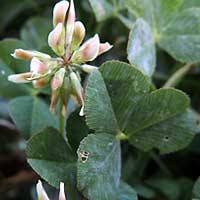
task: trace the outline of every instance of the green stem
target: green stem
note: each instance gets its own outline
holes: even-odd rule
[[[156,162],[160,169],[170,177],[172,177],[172,174],[165,164],[155,152],[151,152],[150,155],[152,159]]]
[[[178,84],[181,79],[189,72],[194,65],[194,64],[189,63],[185,65],[175,72],[169,79],[165,84],[163,87],[165,88],[174,87]]]
[[[63,104],[61,100],[60,102],[59,117],[59,128],[60,132],[63,137],[64,139],[65,137],[65,118],[62,113]]]

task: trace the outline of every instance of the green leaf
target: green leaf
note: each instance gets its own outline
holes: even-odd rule
[[[92,134],[87,137],[83,139],[79,147],[78,152],[79,157],[78,162],[78,173],[77,177],[78,181],[78,188],[83,194],[87,199],[91,200],[95,199],[102,200],[106,200],[115,199],[116,194],[116,190],[117,190],[120,183],[121,169],[121,153],[119,140],[115,137],[111,135],[106,134],[102,134],[94,135]],[[85,159],[81,157],[81,154],[85,152],[88,154],[88,158]]]
[[[52,128],[47,128],[38,134],[34,135],[29,141],[27,145],[26,153],[28,158],[28,162],[35,171],[44,179],[50,184],[58,188],[61,181],[65,183],[66,191],[67,195],[69,193],[69,200],[79,199],[78,196],[79,196],[75,188],[76,181],[75,177],[76,171],[76,163],[74,155],[70,150],[65,141],[62,137],[60,133],[56,130]],[[55,146],[57,148],[51,148]]]
[[[26,43],[29,48],[34,49],[40,49],[45,47],[49,44],[47,43],[48,39],[48,35],[52,28],[51,22],[48,18],[40,17],[34,17],[29,20],[28,20],[24,26],[21,31],[21,36],[22,40]]]
[[[11,116],[17,127],[26,138],[29,138],[30,135],[40,132],[43,129],[49,126],[57,127],[57,121],[55,117],[53,116],[49,110],[49,107],[40,99],[36,97],[26,96],[22,97],[19,97],[10,101],[9,103],[9,107]]]
[[[139,199],[137,198],[137,194],[133,188],[132,188],[127,184],[123,182],[121,182],[118,190],[117,196],[117,200],[135,200]]]
[[[159,149],[161,154],[173,152],[184,148],[189,145],[192,141],[194,137],[196,124],[189,112],[187,112],[180,115],[167,119],[138,132],[134,135],[130,137],[130,142],[135,146],[144,151],[148,151],[155,147]]]
[[[127,53],[128,51],[128,59],[130,63],[136,65],[142,72],[148,76],[151,76],[154,72],[156,64],[156,52],[154,42],[154,37],[151,29],[147,22],[141,18],[139,18],[136,22],[131,31],[129,36]]]
[[[73,150],[76,152],[79,146],[81,140],[88,135],[89,131],[89,129],[85,122],[84,118],[79,115],[79,112],[73,112],[69,117],[67,121],[67,137],[70,144]]]
[[[153,148],[158,148],[163,153],[169,153],[181,149],[190,143],[194,135],[193,132],[195,124],[186,114],[184,114],[189,106],[189,99],[183,92],[173,89],[162,89],[150,92],[151,84],[149,83],[149,79],[133,66],[119,62],[107,62],[100,67],[101,74],[97,71],[90,76],[86,90],[86,103],[85,110],[87,123],[90,128],[95,130],[99,133],[104,132],[112,134],[117,134],[121,137],[129,139],[131,143],[135,145],[142,150],[147,151]],[[178,124],[184,122],[184,124]]]
[[[29,71],[28,67],[27,62],[21,61],[14,59],[11,55],[14,51],[15,49],[20,48],[26,48],[25,44],[22,41],[14,39],[7,39],[0,41],[0,95],[3,97],[7,98],[11,98],[24,95],[28,95],[30,93],[30,89],[27,85],[11,83],[12,82],[8,81],[8,76],[11,74],[26,72],[28,69]]]
[[[149,79],[142,74],[139,70],[132,66],[121,62],[112,61],[114,62],[107,62],[101,66],[100,70],[103,76],[98,71],[91,75],[86,90],[86,101],[85,99],[86,104],[85,109],[86,117],[86,121],[89,127],[94,130],[98,132],[103,132],[114,134],[116,134],[121,131],[119,126],[123,127],[126,123],[122,111],[123,110],[125,116],[128,109],[130,109],[126,104],[126,100],[128,96],[133,96],[133,95],[137,98],[138,94],[143,94],[150,91],[150,86]],[[120,103],[121,101],[121,105],[115,105],[116,102]],[[116,117],[122,118],[117,120]],[[123,100],[125,104],[122,104]],[[103,80],[104,76],[105,80]]]
[[[161,35],[158,44],[168,52],[176,59],[183,62],[199,62],[200,60],[200,48],[199,44],[200,40],[200,8],[190,8],[179,13],[177,17],[174,18],[160,35]]]
[[[198,178],[198,179],[194,185],[193,189],[193,193],[196,198],[200,198],[200,178]]]
[[[21,41],[16,39],[5,39],[1,41],[0,42],[0,58],[10,69],[16,73],[19,73],[29,71],[29,63],[25,61],[19,60],[16,59],[11,56],[12,53],[14,53],[15,49],[22,48],[22,49],[26,49],[27,48],[25,44]]]

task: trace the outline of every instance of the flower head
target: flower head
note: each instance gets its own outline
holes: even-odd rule
[[[36,186],[37,196],[38,194],[38,200],[49,200],[49,198],[43,187],[42,182],[39,180]],[[61,182],[60,185],[60,187],[59,200],[66,200],[64,189],[64,183]]]
[[[49,33],[48,40],[49,45],[58,57],[53,58],[47,54],[36,51],[19,49],[16,49],[12,56],[17,59],[30,60],[30,72],[20,74],[10,75],[7,80],[17,83],[25,83],[32,82],[35,87],[44,87],[51,82],[52,94],[50,110],[54,113],[59,98],[62,102],[63,106],[63,115],[66,115],[68,100],[71,98],[75,99],[82,107],[80,114],[83,115],[84,101],[84,94],[79,73],[82,71],[90,73],[98,68],[84,63],[92,61],[100,55],[111,49],[113,47],[108,42],[104,43],[100,43],[100,40],[98,34],[86,41],[82,44],[85,37],[86,31],[82,22],[76,20],[76,14],[73,0],[69,1],[63,0],[55,5],[53,12],[53,21],[54,29]]]

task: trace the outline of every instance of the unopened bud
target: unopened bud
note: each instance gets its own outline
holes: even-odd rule
[[[113,46],[111,45],[107,42],[106,43],[102,43],[100,44],[99,53],[98,55],[100,55],[110,50]]]
[[[84,103],[83,93],[83,89],[79,80],[77,76],[74,72],[71,72],[70,74],[70,78],[72,86],[72,91],[80,105],[82,105],[82,108],[80,114],[82,116],[84,115],[83,111]]]
[[[64,183],[61,182],[60,185],[60,191],[59,196],[59,200],[66,200],[64,189]]]
[[[62,23],[59,23],[55,28],[49,35],[48,39],[48,43],[49,45],[57,55],[62,56],[64,55],[65,51],[65,31],[64,27]]]
[[[99,36],[96,34],[95,36],[87,41],[76,51],[74,53],[71,60],[73,61],[71,62],[78,63],[82,63],[90,61],[92,61],[97,57],[99,53],[100,43]]]
[[[31,82],[27,79],[31,78],[32,74],[32,72],[26,72],[28,73],[15,74],[8,76],[8,80],[15,83],[28,83]]]
[[[86,64],[80,66],[83,71],[90,74],[96,70],[98,70],[98,68],[94,66]]]
[[[37,58],[33,58],[31,61],[30,67],[30,71],[34,73],[32,74],[45,74],[48,70],[48,65],[46,63],[42,62]]]
[[[69,54],[71,50],[71,45],[74,31],[75,23],[75,16],[76,18],[75,14],[74,1],[72,0],[70,2],[70,6],[68,14],[67,22],[66,27],[66,48],[67,46],[66,54]]]
[[[74,23],[76,24],[75,25],[73,37],[71,50],[73,51],[77,49],[80,45],[85,37],[86,31],[84,26],[82,22],[78,21]]]
[[[36,187],[38,198],[38,200],[49,200],[49,199],[42,185],[41,181],[38,181],[38,183]]]
[[[69,2],[65,0],[58,2],[55,6],[53,12],[53,23],[55,28],[58,25],[56,24],[62,23],[64,25],[66,17],[67,11],[69,6]]]
[[[62,87],[64,81],[65,73],[66,72],[64,68],[62,68],[58,70],[55,74],[53,78],[51,83],[51,87],[53,91],[57,90]]]
[[[20,49],[16,49],[14,53],[10,55],[12,55],[15,58],[25,60],[30,60],[34,58],[35,57],[41,60],[48,60],[52,58],[47,54],[41,53],[37,51],[33,51]]]
[[[62,85],[61,91],[62,89],[60,96],[61,94],[61,99],[63,103],[62,113],[63,117],[67,118],[65,117],[68,115],[68,111],[67,108],[68,104],[72,89],[70,80],[68,76],[66,76],[64,80],[63,87]]]

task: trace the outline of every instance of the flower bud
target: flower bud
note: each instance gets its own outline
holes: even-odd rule
[[[32,77],[32,72],[26,72],[28,73],[15,74],[8,76],[8,80],[15,83],[28,83],[31,81],[27,80]]]
[[[75,23],[75,16],[76,18],[75,13],[74,2],[75,1],[71,0],[70,5],[67,21],[66,28],[66,54],[69,54],[71,50],[71,45],[74,31]]]
[[[90,74],[94,71],[99,69],[98,68],[94,66],[86,64],[82,65],[79,67],[85,72]]]
[[[49,200],[49,199],[42,185],[41,181],[38,181],[38,185],[37,183],[36,187],[38,198],[38,200]]]
[[[62,23],[64,25],[66,17],[67,11],[69,6],[69,2],[65,0],[58,2],[55,6],[53,12],[53,23],[55,28],[58,25],[56,24]]]
[[[48,70],[48,65],[42,62],[38,59],[37,58],[33,58],[31,61],[30,67],[30,71],[34,73],[32,74],[41,74],[41,75],[46,73]]]
[[[80,112],[80,116],[83,116],[84,115],[83,111],[84,105],[83,90],[83,89],[79,80],[77,76],[74,72],[71,72],[70,74],[70,78],[72,86],[72,92],[75,96],[75,97],[79,103],[81,106],[82,104],[82,108]]]
[[[30,60],[34,58],[32,57],[35,57],[41,60],[48,60],[52,58],[47,54],[41,53],[37,51],[33,51],[20,49],[16,49],[14,53],[10,55],[12,55],[15,58],[25,60]]]
[[[51,83],[51,87],[53,91],[57,90],[62,87],[64,81],[65,73],[66,72],[64,68],[62,68],[58,70],[55,74],[53,78]]]
[[[57,55],[62,56],[64,55],[65,51],[65,31],[64,27],[62,23],[59,23],[55,28],[49,35],[48,39],[48,43],[49,45]]]
[[[99,53],[98,55],[100,55],[110,50],[113,46],[114,45],[110,45],[107,41],[106,43],[102,43],[100,44]]]
[[[73,37],[71,50],[73,51],[77,49],[80,45],[85,37],[86,31],[84,26],[82,22],[78,21],[74,23],[76,24],[75,25]]]
[[[99,36],[96,34],[95,36],[87,41],[76,51],[74,53],[71,59],[73,61],[71,62],[78,63],[83,63],[88,61],[92,61],[97,57],[99,52],[100,44]]]
[[[61,182],[60,185],[60,191],[59,196],[59,200],[66,200],[64,189],[64,183]]]

